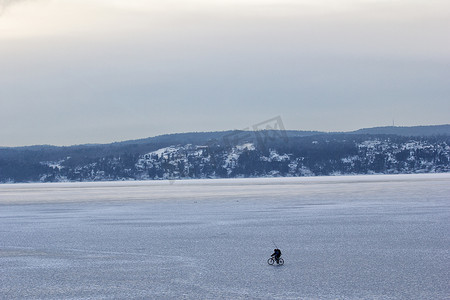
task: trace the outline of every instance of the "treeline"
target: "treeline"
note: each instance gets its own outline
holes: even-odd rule
[[[70,181],[135,180],[196,178],[224,178],[274,176],[308,176],[350,174],[450,172],[450,136],[409,137],[394,135],[342,134],[297,134],[281,131],[251,132],[231,131],[219,133],[193,134],[194,138],[184,135],[146,141],[118,143],[106,145],[88,145],[69,147],[54,147],[48,146],[0,149],[0,182],[47,182]]]

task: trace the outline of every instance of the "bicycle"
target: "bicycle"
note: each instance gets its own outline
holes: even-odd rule
[[[270,265],[274,265],[275,261],[278,265],[283,265],[284,263],[283,257],[282,259],[281,256],[278,260],[278,261],[273,257],[272,257],[268,259],[267,262]]]

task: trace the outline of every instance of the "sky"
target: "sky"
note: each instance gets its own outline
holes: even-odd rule
[[[18,146],[42,144],[67,145],[90,143],[106,143],[180,132],[244,129],[279,116],[286,129],[332,131],[346,131],[369,127],[396,125],[401,126],[450,124],[450,0],[159,0],[0,0],[0,146]]]

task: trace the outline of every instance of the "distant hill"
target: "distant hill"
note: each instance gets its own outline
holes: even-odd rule
[[[248,137],[248,141],[252,141],[257,136],[254,131],[228,130],[230,131],[202,132],[195,132],[168,134],[140,139],[118,142],[107,144],[88,144],[60,147],[49,145],[42,145],[19,147],[0,147],[0,159],[1,157],[1,151],[15,150],[20,151],[66,151],[88,151],[95,148],[107,148],[109,152],[113,153],[117,151],[122,151],[121,148],[132,145],[137,148],[155,148],[148,145],[157,145],[161,146],[173,144],[199,144],[206,143],[213,140],[231,140],[236,137]],[[366,128],[348,132],[330,132],[312,131],[290,130],[285,130],[280,133],[275,130],[270,130],[260,131],[261,135],[292,137],[302,137],[326,134],[365,134],[378,135],[383,134],[405,136],[432,136],[445,135],[450,136],[450,125],[441,125],[419,126],[403,127],[393,126]]]
[[[431,136],[446,135],[450,135],[450,125],[449,124],[445,125],[423,126],[402,127],[394,126],[378,127],[361,129],[351,132],[355,134],[385,134],[405,136]]]
[[[163,135],[144,139],[127,141],[109,144],[95,144],[60,147],[44,145],[39,146],[8,148],[0,148],[0,183],[11,182],[38,182],[136,180],[206,178],[260,177],[275,176],[307,176],[353,174],[390,174],[409,173],[450,172],[450,124],[437,126],[389,127],[368,128],[346,133],[328,133],[313,131],[276,130],[248,131],[198,132]]]

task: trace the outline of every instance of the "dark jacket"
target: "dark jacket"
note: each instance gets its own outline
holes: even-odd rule
[[[281,256],[281,252],[280,249],[275,249],[273,254],[270,256],[277,258],[279,258]]]

